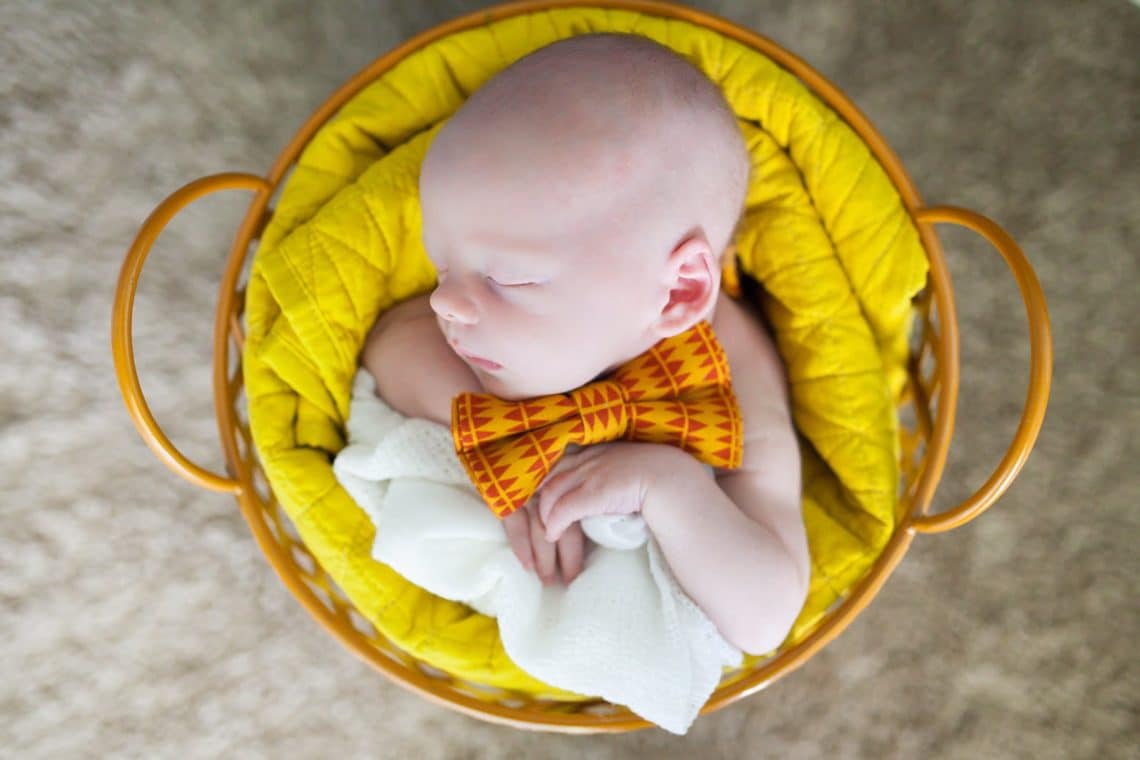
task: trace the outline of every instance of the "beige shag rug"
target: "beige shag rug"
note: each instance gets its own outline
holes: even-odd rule
[[[844,89],[884,133],[929,201],[974,207],[1004,224],[1028,251],[1048,293],[1058,355],[1053,400],[1042,439],[1020,479],[992,513],[949,535],[920,538],[874,604],[840,638],[793,675],[743,703],[701,720],[684,739],[655,730],[599,739],[533,735],[487,725],[428,704],[380,678],[324,634],[289,596],[258,552],[231,499],[177,481],[150,455],[129,423],[114,381],[109,346],[110,303],[121,258],[138,225],[157,202],[183,182],[219,170],[263,171],[307,115],[353,72],[419,30],[485,4],[471,1],[205,2],[3,0],[0,10],[0,753],[7,757],[361,757],[1138,758],[1140,518],[1140,333],[1136,302],[1140,245],[1140,9],[1125,1],[855,3],[844,0],[706,0],[695,4],[766,34],[796,52]],[[198,203],[164,234],[145,272],[135,317],[140,373],[157,417],[191,458],[219,468],[209,382],[211,312],[224,254],[247,198],[232,192]],[[967,233],[946,232],[964,337],[960,422],[937,503],[951,506],[984,481],[1015,429],[1027,374],[1024,310],[998,256]]]

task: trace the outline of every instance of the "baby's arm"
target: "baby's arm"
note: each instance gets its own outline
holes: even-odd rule
[[[798,517],[799,501],[785,498],[785,475],[778,473],[776,464],[770,472],[744,473],[716,481],[703,464],[682,449],[662,444],[620,441],[588,447],[566,457],[572,463],[545,483],[540,492],[540,514],[546,526],[546,538],[557,540],[586,516],[641,513],[679,584],[704,611],[726,639],[744,651],[756,654],[771,651],[783,641],[802,607],[809,579],[806,544]],[[774,445],[767,452],[790,463],[796,459],[781,452],[782,445]]]
[[[810,576],[810,564],[801,509],[801,482],[799,450],[791,420],[783,367],[773,343],[760,323],[739,304],[721,295],[713,326],[726,351],[744,421],[745,444],[742,468],[721,474],[703,499],[697,492],[687,498],[674,490],[660,489],[674,496],[648,504],[644,516],[681,585],[717,624],[723,635],[746,651],[757,653],[773,649],[782,642],[804,603]]]
[[[557,537],[566,525],[590,514],[619,514],[639,511],[656,539],[677,581],[731,643],[750,653],[768,652],[782,643],[804,603],[810,577],[810,564],[801,511],[799,450],[791,422],[780,359],[761,325],[737,304],[722,297],[713,325],[727,353],[744,421],[745,442],[743,467],[713,479],[699,461],[679,448],[658,444],[622,442],[585,448],[563,475],[556,476],[542,486],[542,511],[550,537]]]
[[[767,652],[778,646],[788,633],[805,600],[810,572],[799,501],[788,496],[786,478],[799,478],[798,462],[779,433],[774,432],[765,450],[772,468],[766,471],[742,470],[712,481],[700,470],[685,469],[695,459],[675,462],[661,488],[649,489],[641,512],[679,583],[717,626],[725,638],[749,653]]]
[[[688,497],[669,489],[660,490],[672,496],[647,505],[644,516],[682,587],[712,618],[726,638],[753,654],[770,650],[781,644],[804,603],[810,577],[810,563],[801,508],[801,479],[799,449],[791,420],[784,370],[774,345],[761,324],[738,303],[721,295],[713,327],[726,351],[744,421],[745,442],[743,467],[717,477],[718,489],[707,489],[707,498],[695,493]]]
[[[450,426],[451,400],[462,392],[483,392],[481,383],[471,370],[448,346],[428,301],[428,294],[404,301],[386,311],[376,323],[366,339],[360,362],[375,380],[377,394],[394,409],[407,417],[423,418]]]

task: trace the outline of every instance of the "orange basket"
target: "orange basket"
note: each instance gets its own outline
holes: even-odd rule
[[[113,309],[112,346],[119,385],[132,419],[149,448],[175,473],[201,487],[234,495],[257,543],[286,586],[312,616],[351,651],[396,682],[437,703],[484,720],[524,728],[572,733],[619,732],[651,726],[624,708],[601,701],[569,703],[539,699],[460,680],[416,660],[379,634],[358,612],[302,544],[269,487],[255,454],[242,402],[243,380],[240,362],[231,362],[231,350],[241,356],[244,286],[239,280],[247,257],[272,214],[269,201],[309,140],[349,99],[408,54],[446,35],[515,15],[574,5],[619,9],[683,20],[712,30],[759,51],[795,75],[855,130],[888,174],[918,230],[929,261],[928,284],[913,302],[916,329],[909,356],[908,381],[898,403],[901,454],[900,521],[891,539],[866,576],[828,612],[812,632],[746,672],[722,682],[701,711],[704,715],[757,691],[801,665],[842,630],[866,607],[901,559],[916,534],[944,532],[969,522],[991,506],[1011,484],[1028,457],[1041,427],[1050,390],[1052,354],[1048,314],[1040,283],[1019,246],[997,224],[974,212],[954,207],[925,207],[899,160],[875,129],[842,92],[797,57],[767,39],[725,20],[689,8],[642,0],[535,0],[507,4],[468,15],[423,32],[377,60],[338,89],[310,118],[281,153],[266,176],[238,173],[216,174],[189,183],[164,200],[146,220],[126,256],[118,282]],[[198,197],[229,188],[252,191],[255,195],[235,238],[221,282],[214,326],[214,398],[227,475],[214,474],[186,459],[160,429],[143,398],[133,356],[132,321],[134,297],[144,261],[158,235],[177,213]],[[943,470],[954,425],[959,376],[959,336],[951,281],[933,226],[938,223],[958,224],[979,233],[997,249],[1009,266],[1026,307],[1030,342],[1030,378],[1024,409],[1012,443],[984,486],[958,506],[936,515],[926,513]]]

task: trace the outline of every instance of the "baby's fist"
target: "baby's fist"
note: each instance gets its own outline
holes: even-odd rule
[[[570,526],[580,529],[576,524],[583,518],[600,515],[621,515],[639,513],[645,500],[650,482],[667,468],[668,455],[678,453],[680,449],[651,443],[614,442],[594,445],[564,456],[555,472],[540,488],[538,511],[548,540],[557,541]]]
[[[554,582],[559,570],[564,584],[569,585],[581,572],[584,562],[585,537],[579,525],[572,526],[555,541],[547,539],[545,528],[538,511],[536,501],[532,500],[526,507],[520,508],[503,519],[504,528],[512,551],[525,569],[535,571],[545,585]]]

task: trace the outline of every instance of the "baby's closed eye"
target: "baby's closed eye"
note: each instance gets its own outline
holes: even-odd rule
[[[519,278],[503,276],[495,276],[489,275],[485,278],[493,284],[501,287],[516,288],[536,286],[542,283],[538,280],[524,277]]]

